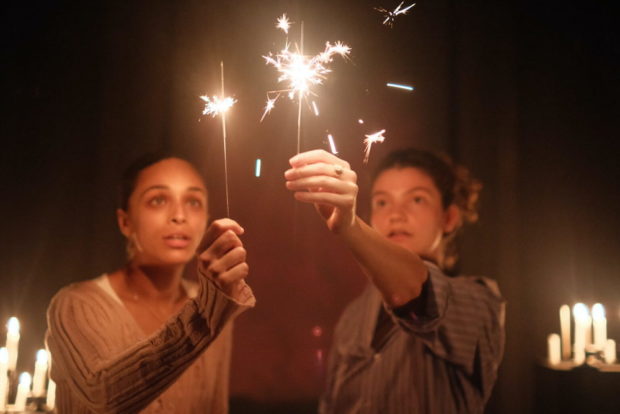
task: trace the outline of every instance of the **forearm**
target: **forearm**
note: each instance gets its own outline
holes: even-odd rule
[[[428,271],[421,258],[417,255],[396,244],[391,242],[383,237],[357,216],[353,225],[339,233],[339,237],[344,241],[365,273],[381,293],[385,302],[391,307],[401,306],[418,297],[422,291],[422,287],[428,276]]]

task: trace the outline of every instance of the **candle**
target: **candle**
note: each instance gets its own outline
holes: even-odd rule
[[[573,314],[575,322],[574,351],[573,357],[576,364],[581,364],[585,362],[585,351],[587,331],[590,324],[589,322],[590,318],[588,308],[582,303],[576,303],[573,308]]]
[[[592,307],[592,313],[594,336],[594,340],[593,342],[597,350],[604,350],[606,345],[607,339],[606,319],[604,307],[599,302]]]
[[[6,409],[6,401],[8,393],[8,362],[9,358],[7,349],[3,347],[4,348],[0,348],[0,412],[4,412]]]
[[[53,411],[55,405],[56,385],[54,381],[50,379],[48,383],[48,386],[46,400],[47,409]]]
[[[562,359],[567,360],[571,358],[570,328],[570,307],[567,305],[562,305],[560,308],[561,335]]]
[[[26,404],[26,400],[30,391],[31,377],[29,373],[25,372],[20,375],[19,379],[19,383],[17,391],[17,394],[14,406],[14,411],[24,411]]]
[[[604,350],[604,358],[606,363],[613,364],[616,360],[616,344],[614,340],[609,338],[606,342]]]
[[[48,354],[46,350],[42,349],[37,352],[34,375],[33,380],[33,394],[35,397],[42,396],[45,391],[46,380],[48,367]]]
[[[20,325],[18,319],[15,317],[11,317],[8,322],[7,327],[7,335],[6,346],[8,353],[9,358],[8,365],[8,371],[15,371],[16,367],[18,352],[18,347],[20,336]]]
[[[560,336],[554,333],[549,335],[547,339],[548,343],[548,360],[550,364],[554,365],[560,363],[561,359],[561,347]]]

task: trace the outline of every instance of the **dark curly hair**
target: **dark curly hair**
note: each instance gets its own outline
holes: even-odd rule
[[[444,210],[453,204],[460,210],[462,221],[455,231],[444,236],[445,243],[444,262],[440,264],[447,270],[453,269],[458,261],[458,256],[455,239],[463,224],[474,223],[478,220],[478,207],[479,195],[482,188],[481,182],[473,177],[467,168],[453,163],[451,158],[443,154],[436,154],[432,152],[413,148],[392,151],[377,165],[371,178],[373,184],[378,176],[386,170],[393,168],[400,168],[413,167],[423,170],[432,178],[442,197],[442,205]]]

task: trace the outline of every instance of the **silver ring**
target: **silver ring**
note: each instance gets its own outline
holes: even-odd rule
[[[343,174],[344,170],[342,166],[340,165],[335,164],[334,167],[334,171],[337,176],[341,176]]]

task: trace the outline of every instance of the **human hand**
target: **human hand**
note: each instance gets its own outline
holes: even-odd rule
[[[225,293],[236,300],[243,301],[243,296],[246,285],[245,280],[250,269],[246,261],[246,251],[239,237],[245,230],[234,220],[225,218],[214,221],[208,228],[199,249],[198,262],[199,273],[210,279]]]
[[[350,167],[349,163],[323,150],[314,150],[298,154],[290,159],[289,162],[292,168],[285,172],[286,188],[293,191],[295,199],[302,202],[314,204],[318,212],[324,219],[329,229],[335,233],[340,233],[355,224],[356,211],[356,202],[358,190],[357,182],[357,175]]]

